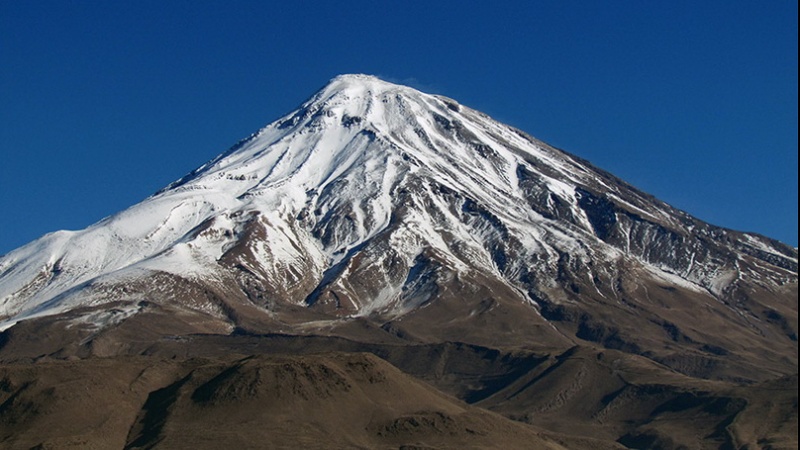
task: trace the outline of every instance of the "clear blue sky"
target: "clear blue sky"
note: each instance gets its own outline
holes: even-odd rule
[[[798,245],[797,1],[519,1],[515,2],[425,1],[297,1],[0,1],[0,254],[57,229],[79,229],[139,201],[295,107],[338,73],[368,73],[456,99],[585,159],[701,219],[730,228],[757,232]]]

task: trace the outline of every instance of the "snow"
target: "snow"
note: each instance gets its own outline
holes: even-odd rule
[[[95,331],[117,325],[118,324],[141,311],[142,306],[138,304],[130,304],[103,310],[95,311],[80,317],[73,319],[70,326],[81,325],[87,325]]]
[[[766,243],[760,237],[748,234],[744,234],[744,239],[746,243],[755,248],[764,252],[784,258],[797,262],[799,260],[795,257],[790,257],[781,252],[777,251]]]
[[[658,280],[672,285],[676,285],[686,289],[701,293],[707,292],[704,288],[677,275],[657,267],[650,265],[643,266],[648,270],[648,272]]]

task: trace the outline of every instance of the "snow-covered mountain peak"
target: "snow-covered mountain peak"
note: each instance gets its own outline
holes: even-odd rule
[[[354,96],[365,93],[379,94],[388,90],[407,90],[412,91],[413,89],[400,85],[385,81],[375,76],[366,74],[342,74],[333,78],[319,91],[318,95],[322,97],[328,96],[337,93],[349,94]]]
[[[321,189],[333,180],[353,176],[373,179],[382,177],[385,171],[397,169],[401,172],[436,169],[445,166],[472,165],[480,137],[474,135],[485,123],[466,124],[474,121],[487,122],[488,118],[479,113],[463,108],[452,100],[427,94],[366,75],[344,75],[334,79],[295,111],[264,128],[229,151],[159,193],[201,189],[224,191],[239,198],[265,197],[264,192],[279,189],[282,195],[268,195],[285,203],[292,198],[299,205],[306,203],[305,193]],[[503,132],[520,141],[524,140],[510,131]],[[449,167],[443,171],[452,174],[460,169]]]
[[[262,308],[279,301],[307,306],[324,305],[343,314],[404,314],[430,300],[439,286],[467,277],[489,277],[525,301],[566,295],[549,293],[572,271],[571,285],[586,284],[603,296],[614,296],[620,265],[633,265],[688,289],[721,295],[749,270],[764,284],[796,279],[797,251],[759,236],[734,234],[699,221],[664,204],[585,162],[445,97],[431,95],[365,75],[343,75],[335,78],[296,110],[274,122],[151,197],[84,230],[47,236],[0,258],[0,319],[11,325],[16,320],[114,300],[137,300],[175,296],[146,280],[167,276],[225,290],[228,295],[242,295]],[[203,303],[190,307],[217,314],[216,307]]]
[[[329,117],[337,115],[346,114],[352,117],[357,116],[363,118],[368,113],[377,112],[372,109],[376,102],[388,103],[391,96],[396,95],[408,97],[415,97],[419,92],[407,87],[387,82],[373,76],[360,74],[349,74],[335,77],[300,107],[296,113],[322,113]],[[380,121],[380,116],[373,114],[371,118]],[[384,110],[377,110],[384,113]]]
[[[388,82],[370,75],[357,74],[339,76],[333,79],[306,102],[296,111],[279,122],[282,128],[300,124],[308,126],[302,119],[307,118],[317,119],[310,122],[313,127],[336,124],[352,127],[371,128],[375,131],[390,132],[413,125],[419,117],[427,116],[428,109],[446,110],[447,105],[453,111],[457,111],[461,108],[455,101],[438,96],[426,94],[409,87]],[[445,115],[450,114],[444,110]]]
[[[362,74],[344,74],[333,78],[308,101],[302,106],[306,106],[318,102],[327,102],[334,98],[345,99],[351,103],[354,101],[380,98],[386,95],[403,95],[411,97],[415,97],[421,95],[427,95],[413,88],[403,85],[389,82],[372,75]]]

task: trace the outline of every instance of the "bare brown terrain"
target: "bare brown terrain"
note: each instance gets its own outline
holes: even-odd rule
[[[123,325],[94,336],[56,319],[25,322],[3,334],[0,374],[0,446],[7,448],[218,448],[222,443],[240,448],[652,448],[795,448],[797,444],[797,375],[789,375],[762,382],[741,383],[692,377],[643,357],[586,343],[563,349],[496,348],[457,342],[422,343],[405,341],[375,326],[351,324],[352,337],[337,336],[235,333],[230,335],[188,333],[183,336],[147,334],[147,314],[132,323],[146,339],[134,342]],[[155,315],[150,325],[160,323]]]
[[[0,369],[0,441],[5,448],[170,448],[193,449],[226,447],[231,448],[541,448],[558,449],[573,443],[594,448],[606,446],[602,442],[564,437],[504,418],[500,415],[461,402],[404,373],[369,353],[331,353],[323,355],[266,355],[236,358],[170,360],[148,357],[126,357],[3,365]]]

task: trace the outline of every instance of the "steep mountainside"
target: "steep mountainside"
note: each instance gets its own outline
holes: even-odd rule
[[[767,237],[720,228],[701,221],[662,202],[588,163],[445,97],[430,95],[364,75],[339,76],[298,108],[142,202],[83,230],[51,233],[0,258],[0,352],[0,360],[153,354],[186,355],[177,342],[203,342],[198,349],[219,348],[209,335],[217,335],[243,355],[276,335],[325,339],[321,350],[370,351],[460,397],[517,417],[557,410],[555,422],[584,383],[560,385],[549,374],[564,371],[572,377],[601,377],[608,389],[592,407],[598,415],[618,395],[647,398],[650,412],[698,387],[691,380],[740,383],[771,382],[797,373],[797,250]],[[397,348],[431,348],[453,342],[499,352],[494,381],[477,377],[475,390],[446,377],[462,372],[415,373],[403,358],[392,360]],[[617,350],[653,370],[680,376],[666,390],[626,379],[607,364],[560,364],[580,348],[581,360]],[[623,414],[611,440],[633,443],[661,436]],[[705,423],[723,443],[733,438],[713,428],[743,411],[722,384],[707,388],[734,403]],[[558,403],[528,389],[533,385],[555,390]],[[526,373],[545,359],[551,362],[538,378]],[[719,398],[709,394],[693,409]],[[601,420],[590,414],[581,423]]]

